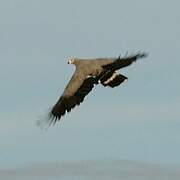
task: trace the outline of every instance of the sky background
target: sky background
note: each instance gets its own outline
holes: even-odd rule
[[[0,0],[0,133],[0,168],[24,167],[36,163],[106,159],[115,159],[167,165],[180,165],[180,114],[179,110],[180,104],[180,70],[179,50],[180,44],[180,23],[179,0],[170,1],[156,0],[147,1],[143,0],[113,0],[109,1],[97,0],[86,1],[82,0],[71,1],[67,0],[54,0],[50,1],[44,0]],[[68,57],[74,56],[83,58],[102,57],[114,57],[120,54],[135,53],[139,50],[149,52],[148,58],[140,60],[121,72],[129,78],[128,82],[115,89],[96,87],[86,98],[83,104],[62,119],[61,123],[47,130],[42,130],[36,126],[37,120],[44,118],[61,94],[74,71],[74,67],[66,64]]]

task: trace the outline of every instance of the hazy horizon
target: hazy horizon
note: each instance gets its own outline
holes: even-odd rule
[[[60,178],[64,180],[79,179],[84,179],[103,180],[109,179],[116,180],[114,179],[133,180],[142,180],[146,179],[146,180],[150,179],[159,180],[169,179],[178,180],[180,176],[180,167],[175,167],[163,166],[155,164],[138,162],[129,161],[121,160],[91,160],[87,161],[74,161],[54,162],[38,163],[27,166],[23,168],[18,168],[6,169],[0,170],[0,174],[2,179],[6,180],[18,178],[18,180],[24,179],[24,178],[28,179],[33,178],[33,180],[49,179],[50,178],[55,180]]]

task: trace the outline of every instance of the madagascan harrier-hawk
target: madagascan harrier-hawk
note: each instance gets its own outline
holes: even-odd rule
[[[128,56],[121,58],[122,57],[114,58],[105,58],[89,59],[85,59],[73,58],[69,59],[68,64],[74,64],[76,68],[75,72],[65,89],[63,93],[57,102],[53,107],[49,115],[50,124],[54,123],[58,120],[60,120],[62,116],[71,111],[75,106],[80,105],[83,101],[86,95],[92,90],[95,85],[101,84],[106,87],[110,87],[113,88],[120,85],[122,83],[127,79],[127,77],[123,75],[118,73],[117,70],[118,70],[127,66],[128,66],[137,60],[137,59],[146,57],[148,55],[145,53],[136,53],[138,54]]]

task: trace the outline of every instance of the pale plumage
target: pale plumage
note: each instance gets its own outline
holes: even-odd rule
[[[69,112],[77,105],[78,105],[83,102],[84,99],[87,94],[92,90],[94,86],[100,83],[104,86],[112,87],[113,88],[119,85],[125,81],[128,78],[121,74],[118,74],[117,70],[118,70],[127,66],[128,66],[137,60],[137,59],[146,57],[148,55],[145,53],[137,53],[137,54],[120,58],[122,57],[114,58],[105,58],[89,59],[85,59],[71,58],[68,62],[69,64],[73,64],[77,67],[76,68],[75,72],[65,89],[63,93],[57,102],[53,107],[50,113],[50,118],[49,116],[50,123],[54,123],[58,120],[60,120],[62,116]]]

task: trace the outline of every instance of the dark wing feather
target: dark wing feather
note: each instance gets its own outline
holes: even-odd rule
[[[97,82],[94,77],[82,77],[82,73],[81,76],[79,73],[75,73],[75,74],[70,81],[65,90],[63,94],[58,101],[54,106],[51,111],[50,114],[50,119],[53,124],[58,120],[60,120],[62,116],[69,112],[76,106],[83,102],[83,101],[85,97],[92,89]]]
[[[114,71],[112,71],[108,70],[110,71],[105,71],[103,75],[102,76],[101,78],[100,76],[100,80],[103,85],[104,83],[104,82],[108,80],[110,77],[111,79],[112,74],[113,76]]]
[[[127,77],[121,74],[118,74],[114,71],[108,71],[104,74],[105,75],[100,78],[100,83],[101,81],[102,85],[106,87],[107,86],[109,86],[113,88],[114,87],[119,85],[125,81],[127,79],[129,79]]]
[[[125,57],[123,58],[119,57],[113,62],[109,64],[101,66],[104,68],[104,69],[114,71],[114,70],[118,70],[119,69],[130,65],[138,59],[141,58],[145,57],[148,55],[145,53],[137,53],[136,55],[128,56],[130,57]]]
[[[117,76],[111,81],[107,84],[105,85],[108,86],[109,86],[113,88],[119,85],[125,81],[127,78],[128,80],[128,78],[121,74],[117,74]]]

